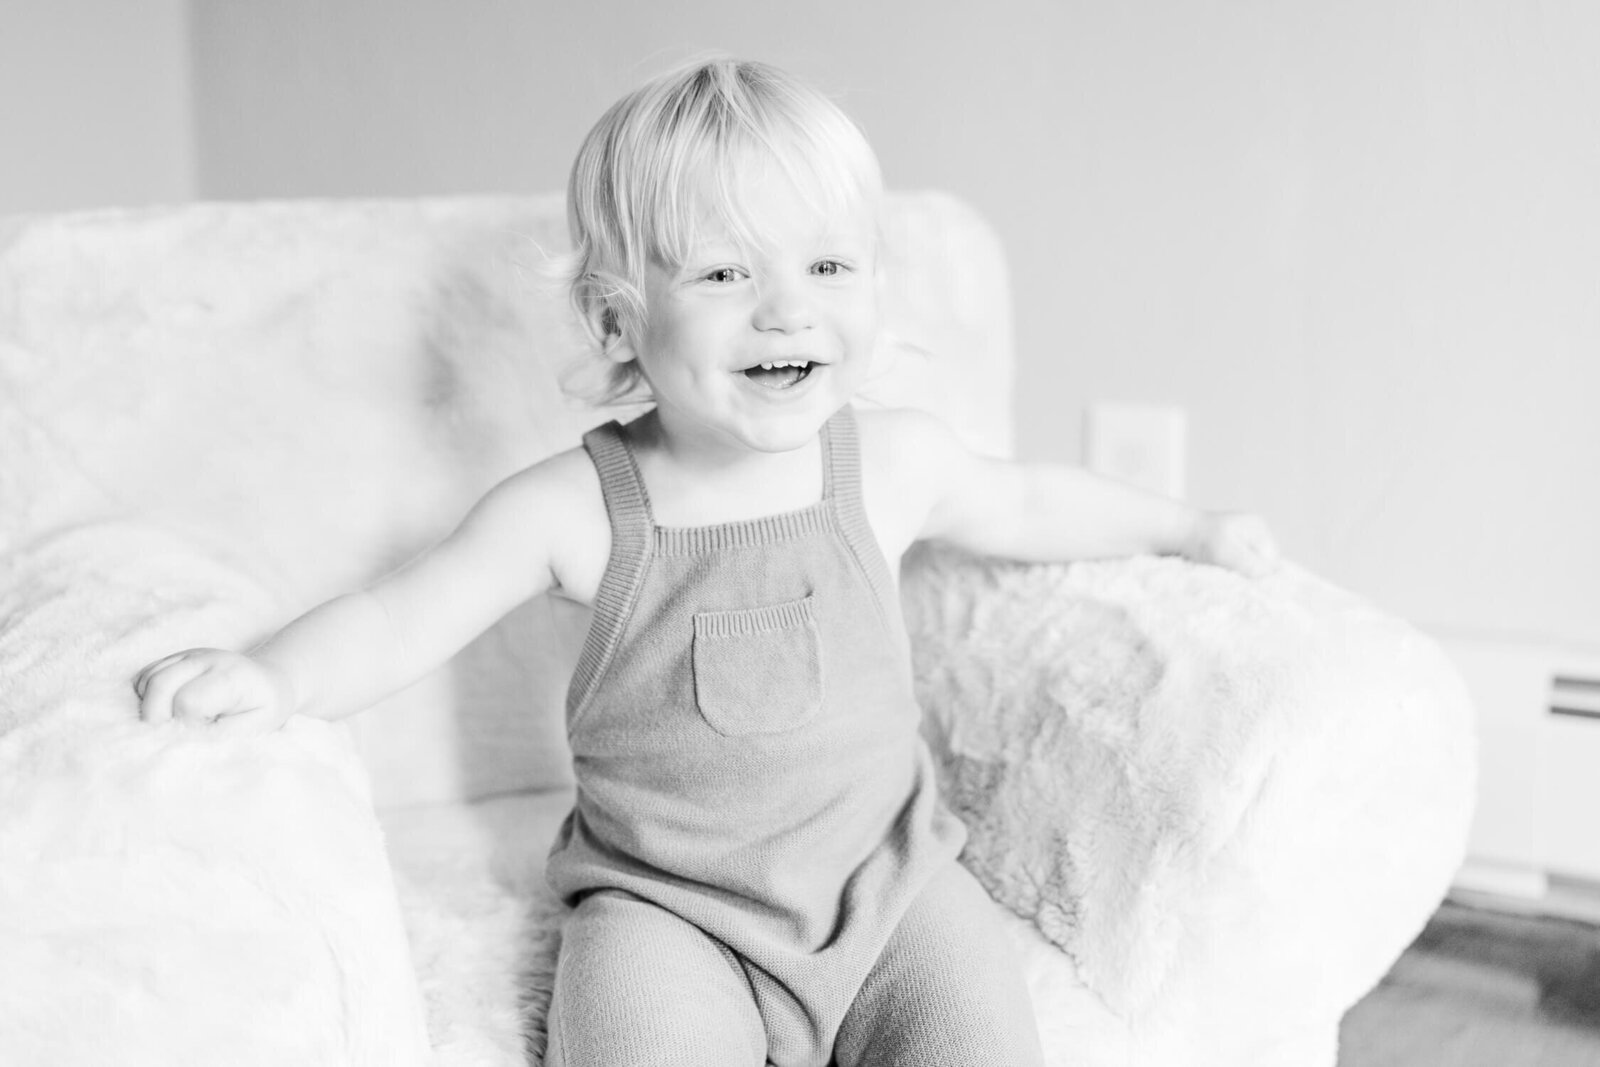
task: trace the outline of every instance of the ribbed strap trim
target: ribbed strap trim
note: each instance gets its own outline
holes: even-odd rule
[[[655,548],[658,554],[665,556],[687,555],[741,547],[766,545],[807,535],[832,528],[833,520],[825,503],[820,503],[802,510],[750,520],[711,526],[682,528],[658,527],[655,532]]]
[[[817,503],[795,511],[748,520],[698,527],[656,527],[654,537],[656,554],[663,556],[690,555],[735,548],[762,546],[835,529],[832,502],[835,479],[830,427],[831,419],[821,437],[823,484],[823,499]]]
[[[586,433],[583,443],[597,469],[611,526],[612,542],[608,563],[593,605],[593,619],[569,687],[567,704],[569,729],[580,716],[599,679],[614,656],[649,565],[654,525],[645,485],[615,420]]]
[[[841,533],[874,592],[885,625],[894,630],[893,619],[898,618],[900,611],[895,592],[895,585],[881,548],[870,526],[863,501],[861,485],[861,453],[857,423],[853,409],[846,405],[828,422],[829,464],[827,476],[830,489],[829,496],[834,507]]]
[[[739,637],[803,627],[813,619],[812,600],[810,596],[780,604],[749,609],[739,609],[697,613],[693,618],[693,629],[695,637]]]

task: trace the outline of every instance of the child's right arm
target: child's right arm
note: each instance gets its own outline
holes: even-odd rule
[[[191,648],[145,666],[134,682],[145,721],[190,720],[249,733],[275,729],[296,712],[330,720],[347,716],[423,677],[519,603],[559,585],[559,560],[574,535],[565,518],[586,513],[584,470],[592,481],[592,469],[580,452],[564,454],[512,476],[486,494],[448,537],[397,571],[363,590],[342,596],[314,608],[247,653]]]

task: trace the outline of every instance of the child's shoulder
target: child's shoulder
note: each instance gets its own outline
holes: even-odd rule
[[[915,409],[869,409],[856,411],[861,441],[863,491],[870,521],[892,565],[909,544],[924,534],[930,516],[948,491],[952,478],[958,477],[968,453],[951,429],[939,417]]]
[[[942,419],[925,411],[908,408],[876,408],[856,411],[864,463],[900,475],[922,471],[935,472],[965,453],[965,449],[956,435]]]
[[[585,449],[581,446],[574,446],[540,460],[512,474],[495,487],[491,492],[520,502],[545,506],[564,503],[576,504],[588,501],[603,502],[598,475]]]
[[[520,536],[533,536],[554,549],[570,539],[567,534],[570,529],[580,536],[590,534],[595,524],[606,522],[604,501],[597,473],[582,447],[574,447],[540,460],[513,473],[491,488],[474,509],[472,519],[480,528],[517,530]]]
[[[556,592],[585,603],[591,601],[610,551],[610,527],[599,477],[586,451],[580,445],[549,456],[507,477],[490,491],[483,506],[490,514],[488,521],[501,530],[511,531],[542,553],[553,576]]]

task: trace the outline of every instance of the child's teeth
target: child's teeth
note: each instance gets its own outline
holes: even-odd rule
[[[744,373],[753,381],[770,389],[786,389],[805,379],[810,372],[812,365],[808,360],[780,360],[764,362],[750,367]]]

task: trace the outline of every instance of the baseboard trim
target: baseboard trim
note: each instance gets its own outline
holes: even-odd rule
[[[1448,895],[1450,900],[1468,906],[1516,914],[1559,918],[1600,925],[1600,882],[1544,872],[1533,868],[1469,859],[1457,874]]]

